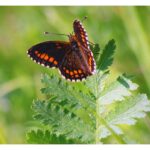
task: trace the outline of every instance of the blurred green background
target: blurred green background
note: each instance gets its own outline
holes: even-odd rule
[[[40,92],[40,88],[42,87],[40,80],[42,73],[51,71],[51,70],[36,64],[27,57],[26,52],[31,46],[37,43],[48,40],[69,40],[65,37],[61,36],[47,36],[42,34],[45,31],[70,34],[73,31],[72,26],[73,20],[77,18],[81,20],[84,16],[88,16],[88,19],[83,23],[88,33],[90,42],[99,43],[102,48],[110,39],[114,38],[116,42],[117,47],[115,55],[115,60],[113,65],[111,68],[113,76],[126,72],[135,76],[133,80],[140,85],[139,91],[147,94],[150,99],[150,7],[0,7],[0,75],[0,143],[26,143],[25,133],[29,126],[35,126],[32,117],[31,104],[33,99],[43,97]],[[142,119],[133,127],[125,126],[126,133],[130,138],[129,143],[150,143],[150,114],[143,119]],[[105,143],[113,143],[113,139],[111,137],[103,141]]]

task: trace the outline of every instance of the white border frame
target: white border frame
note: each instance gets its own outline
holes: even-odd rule
[[[64,6],[96,6],[98,5],[105,6],[103,5],[108,6],[141,6],[139,5],[146,6],[150,6],[150,1],[148,0],[0,0],[0,5],[3,6],[19,6],[23,5],[30,6],[43,6],[47,5],[56,6],[61,6],[59,5]]]
[[[77,0],[0,0],[0,6],[25,6],[47,6],[45,5],[54,6],[99,6],[142,6],[150,6],[150,1],[148,0],[105,0],[101,1],[101,0]],[[14,145],[8,144],[10,145],[0,145],[0,149],[5,150],[31,150],[29,149],[34,150],[69,150],[93,150],[126,150],[131,149],[131,150],[135,149],[138,150],[145,149],[143,150],[148,150],[150,149],[150,145],[117,145],[110,145],[112,144],[104,145],[75,145],[77,144],[69,145],[26,145],[25,144],[19,145]]]
[[[113,144],[103,145],[98,144],[96,145],[78,145],[74,144],[66,145],[60,144],[62,145],[43,145],[45,144],[41,145],[42,144],[36,145],[35,144],[29,145],[24,145],[26,144],[19,145],[15,145],[9,144],[11,145],[0,145],[0,148],[3,150],[31,150],[29,149],[34,150],[34,149],[37,150],[135,150],[133,149],[140,150],[148,150],[150,149],[150,145],[138,145],[140,144],[134,145],[118,145],[120,144],[112,145]]]

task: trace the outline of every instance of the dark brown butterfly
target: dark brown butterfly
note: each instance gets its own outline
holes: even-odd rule
[[[55,67],[59,69],[62,76],[71,81],[80,81],[95,73],[96,71],[96,66],[92,51],[90,49],[88,40],[88,36],[84,28],[79,20],[75,20],[73,23],[74,34],[72,34],[68,35],[69,39],[69,41],[68,42],[60,41],[48,41],[32,46],[27,52],[28,54],[31,58],[33,60],[37,63],[50,68]]]

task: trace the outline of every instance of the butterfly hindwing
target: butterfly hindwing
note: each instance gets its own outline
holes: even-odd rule
[[[95,60],[93,56],[93,54],[91,50],[86,48],[82,46],[80,46],[81,52],[82,50],[84,54],[84,58],[85,56],[87,61],[88,67],[89,69],[92,74],[95,74],[96,70],[96,65]]]
[[[92,73],[89,69],[88,60],[87,62],[88,58],[88,55],[85,56],[82,51],[78,48],[78,51],[77,49],[75,50],[73,49],[69,51],[68,52],[65,56],[59,69],[60,69],[61,74],[67,79],[71,80],[72,81],[79,81],[84,79],[88,77],[87,76],[91,75]]]
[[[61,64],[63,57],[64,57],[67,50],[70,49],[70,44],[68,42],[54,41],[48,41],[46,42],[40,43],[36,45],[35,45],[28,50],[28,52],[27,52],[30,57],[39,64],[49,67],[57,67]]]

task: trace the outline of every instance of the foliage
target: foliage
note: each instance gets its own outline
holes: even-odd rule
[[[74,142],[72,141],[67,140],[69,141],[67,141],[64,136],[58,136],[54,134],[51,134],[48,130],[44,131],[42,130],[38,130],[36,131],[32,131],[28,133],[29,139],[27,136],[27,139],[28,143],[33,144],[35,143],[40,144],[65,144],[63,143],[69,144]]]
[[[108,67],[112,65],[113,60],[113,56],[115,48],[116,48],[115,42],[112,38],[112,40],[110,40],[103,50],[102,49],[101,55],[96,55],[100,57],[98,58],[96,58],[97,64],[97,69],[102,70],[102,71],[108,69]],[[97,44],[94,51],[98,51],[99,46],[98,48],[97,46]]]
[[[40,91],[48,97],[44,100],[34,100],[32,108],[34,111],[34,118],[42,123],[48,130],[49,135],[45,136],[43,129],[35,134],[34,128],[30,133],[27,134],[29,143],[42,143],[43,138],[39,139],[38,136],[41,135],[41,137],[48,138],[49,143],[53,143],[53,135],[58,135],[54,137],[63,136],[65,144],[68,139],[74,143],[102,143],[102,139],[106,138],[111,135],[116,139],[118,143],[128,143],[119,134],[124,134],[122,128],[118,125],[134,125],[138,118],[143,118],[150,109],[150,103],[145,94],[141,94],[134,92],[138,87],[138,85],[132,82],[128,76],[124,74],[120,76],[112,82],[108,82],[111,75],[108,70],[109,66],[113,63],[113,56],[115,48],[116,48],[114,40],[110,40],[103,50],[100,53],[100,49],[97,43],[93,48],[94,56],[101,55],[96,57],[97,69],[97,73],[91,77],[90,77],[84,82],[72,83],[60,78],[56,73],[50,73],[50,75],[43,75],[42,82],[45,86]],[[59,137],[57,141],[55,142],[59,141]]]

